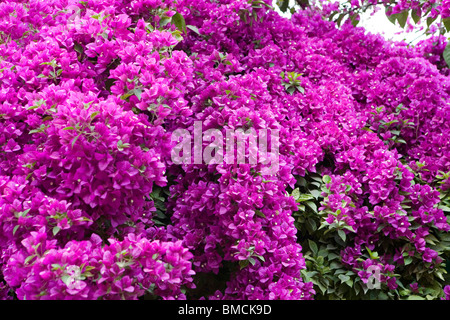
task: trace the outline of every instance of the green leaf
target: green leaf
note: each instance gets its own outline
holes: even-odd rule
[[[300,195],[297,200],[299,202],[306,201],[314,199],[314,198],[315,197],[310,194],[300,194]]]
[[[296,87],[299,92],[303,94],[305,93],[305,89],[303,88],[304,87],[298,86]]]
[[[450,41],[449,41],[446,46],[445,51],[444,49],[443,55],[444,59],[449,67],[450,67]]]
[[[428,27],[436,20],[438,16],[434,17],[436,18],[430,18],[432,17],[427,18],[426,22],[427,20],[427,25]]]
[[[255,214],[260,217],[265,218],[267,217],[263,214],[265,213],[263,213],[259,210],[255,210]]]
[[[119,151],[123,151],[124,147],[123,149],[123,144],[122,140],[119,140],[117,143],[117,147]]]
[[[61,130],[75,130],[75,128],[71,126],[67,127],[66,127]]]
[[[68,275],[63,275],[62,277],[61,275],[61,279],[66,285],[70,284],[70,282],[72,278]]]
[[[391,14],[392,10],[392,8],[390,7],[386,7],[385,12],[386,16],[391,23],[395,25],[395,23],[397,19],[397,14]]]
[[[16,225],[13,230],[13,234],[14,236],[16,232],[20,226],[21,225]]]
[[[351,24],[355,27],[359,24],[360,20],[360,18],[359,14],[354,15],[350,16]]]
[[[28,264],[28,262],[30,262],[35,256],[36,255],[31,255],[29,256],[25,259],[24,264]]]
[[[82,54],[83,52],[83,48],[79,43],[75,42],[74,45],[74,50],[78,53]]]
[[[318,248],[316,243],[311,240],[308,240],[308,244],[314,256],[316,256],[318,251]]]
[[[316,213],[317,213],[317,205],[312,201],[306,201],[305,204],[310,208]]]
[[[405,10],[398,14],[397,15],[397,19],[401,27],[404,28],[406,24],[409,13],[409,11],[407,10]]]
[[[316,199],[319,199],[317,198],[321,197],[321,192],[320,190],[312,189],[314,190],[310,190],[311,195]]]
[[[127,100],[126,99],[133,95],[133,92],[131,91],[127,93],[122,95],[120,98],[123,100]]]
[[[337,21],[335,21],[338,26],[340,26],[342,22],[342,21],[346,14],[345,13],[341,13],[336,20]]]
[[[346,235],[344,231],[340,229],[337,230],[337,231],[340,238],[345,242],[346,240]]]
[[[201,35],[198,28],[195,26],[191,25],[187,25],[186,27],[191,30],[195,32],[196,34]]]
[[[75,143],[76,143],[77,139],[80,137],[81,133],[79,134],[75,137],[74,138],[71,143],[71,147],[73,148]]]
[[[308,231],[310,231],[312,233],[317,230],[317,225],[315,220],[313,219],[308,219],[306,222],[306,226],[308,227]]]
[[[341,283],[343,283],[351,279],[350,278],[350,277],[346,275],[342,274],[339,274],[338,277],[341,281]]]
[[[159,22],[159,26],[162,27],[166,26],[171,20],[171,18],[166,16],[164,17],[162,17]]]
[[[446,18],[442,20],[445,27],[448,33],[449,31],[450,33],[450,18]]]
[[[277,1],[277,5],[278,5],[282,13],[286,12],[289,6],[289,0],[280,0],[282,1]]]
[[[417,12],[419,11],[415,9],[411,11],[411,16],[413,20],[416,24],[419,22],[421,17],[419,12]]]
[[[326,184],[331,183],[332,180],[330,176],[328,175],[324,175],[322,179]]]
[[[287,92],[292,95],[294,93],[295,89],[295,87],[291,86],[287,88]]]
[[[265,262],[265,258],[264,257],[260,255],[256,255],[256,257],[258,257],[261,261]]]
[[[52,270],[62,269],[62,266],[59,264],[51,264],[52,268]]]
[[[242,269],[248,266],[249,262],[248,260],[240,260],[239,263],[240,269]]]
[[[92,121],[99,113],[99,111],[95,111],[97,112],[93,112],[90,116],[90,117]]]
[[[133,90],[133,92],[140,102],[141,99],[142,91],[142,90],[138,88],[137,88]]]
[[[370,259],[375,260],[379,259],[379,256],[377,252],[373,252],[368,248],[366,246],[366,248],[369,253]]]
[[[59,232],[61,229],[60,227],[56,226],[52,229],[52,232],[55,237]]]
[[[173,17],[172,15],[172,21],[178,29],[184,33],[187,33],[186,27],[186,23],[184,18],[181,14],[177,12]]]
[[[300,193],[299,188],[297,188],[293,190],[291,195],[294,199],[296,202],[300,197]]]
[[[415,295],[411,295],[406,299],[409,300],[424,300],[426,299],[420,296]]]

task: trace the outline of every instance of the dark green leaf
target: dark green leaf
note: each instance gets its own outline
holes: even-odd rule
[[[404,28],[406,24],[409,13],[409,11],[407,10],[405,10],[398,14],[397,15],[397,19],[401,27]]]
[[[436,20],[438,16],[434,17],[436,18],[428,17],[426,21],[427,21],[427,25],[428,27]]]
[[[277,1],[277,3],[282,13],[286,12],[289,6],[289,0],[280,0],[282,1]]]
[[[450,40],[447,44],[445,49],[443,53],[444,60],[445,60],[449,68],[450,66]]]
[[[450,18],[445,18],[442,20],[447,32],[450,32]]]
[[[172,22],[174,23],[177,28],[178,29],[184,33],[187,33],[186,28],[186,23],[184,18],[180,13],[176,13],[172,18]]]
[[[385,12],[386,16],[391,23],[395,24],[397,18],[397,14],[391,14],[392,10],[392,8],[388,7],[386,7]]]
[[[341,13],[343,14],[340,14],[336,20],[336,24],[339,26],[341,25],[342,21],[346,14],[345,13]]]
[[[255,213],[257,216],[264,218],[266,218],[266,217],[260,210],[256,210]]]
[[[350,17],[351,23],[352,25],[356,27],[359,23],[360,22],[360,18],[359,14],[355,14],[357,15],[353,15]]]
[[[239,263],[240,269],[242,269],[248,266],[249,262],[248,260],[240,260]]]
[[[79,53],[82,54],[83,52],[83,48],[80,44],[75,42],[74,45],[74,50]]]
[[[317,230],[317,225],[315,220],[313,219],[308,219],[306,222],[306,224],[309,229],[309,230],[311,233]]]
[[[411,16],[413,20],[416,24],[419,22],[421,17],[419,12],[417,12],[419,11],[415,9],[411,11]]]
[[[311,240],[308,240],[308,244],[314,256],[316,256],[318,252],[318,248],[316,243]]]

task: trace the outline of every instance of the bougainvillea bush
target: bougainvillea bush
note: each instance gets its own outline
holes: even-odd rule
[[[5,299],[443,299],[450,297],[449,279],[446,270],[450,248],[449,220],[450,202],[450,80],[440,47],[433,46],[432,39],[414,47],[387,41],[347,22],[339,27],[313,7],[298,11],[289,19],[279,16],[268,1],[252,0],[199,1],[195,0],[79,0],[7,1],[0,2],[0,298]],[[194,122],[201,122],[203,130],[270,129],[279,131],[279,167],[276,174],[264,174],[264,164],[177,164],[172,161],[173,132],[179,128],[194,133]]]

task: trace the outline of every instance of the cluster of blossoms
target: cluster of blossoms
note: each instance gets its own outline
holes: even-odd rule
[[[332,233],[335,225],[344,226],[347,241],[340,253],[340,264],[367,283],[371,266],[381,269],[381,281],[393,292],[400,281],[417,291],[418,282],[399,278],[398,273],[412,255],[425,268],[439,268],[446,260],[427,242],[429,234],[450,231],[445,214],[439,206],[442,198],[435,184],[438,175],[440,192],[449,191],[450,145],[450,80],[426,45],[413,49],[386,41],[348,23],[338,29],[334,22],[325,21],[313,10],[304,10],[285,20],[269,7],[269,1],[226,0],[214,1],[87,0],[7,1],[0,3],[0,297],[4,299],[136,299],[146,296],[167,299],[313,299],[317,289],[301,275],[306,266],[301,240],[307,235],[298,232],[293,214],[299,210],[298,202],[286,192],[294,188],[299,178],[318,172],[329,176],[319,209]],[[171,133],[180,128],[193,133],[195,121],[201,121],[204,130],[268,129],[279,131],[279,168],[275,175],[262,174],[265,164],[173,164]],[[397,245],[388,249],[381,245],[388,239]],[[366,258],[367,250],[380,254]]]
[[[57,247],[57,240],[50,240],[44,226],[40,230],[33,232],[21,242],[20,249],[11,247],[9,251],[14,252],[10,257],[7,265],[3,271],[5,281],[11,286],[16,288],[15,292],[18,299],[48,299],[71,300],[88,299],[92,300],[101,299],[135,299],[149,291],[154,295],[170,299],[182,299],[186,296],[181,292],[182,286],[192,287],[191,275],[195,273],[191,268],[190,258],[192,254],[178,242],[170,242],[150,241],[144,238],[137,238],[132,232],[122,241],[110,239],[110,244],[102,246],[102,239],[97,235],[93,234],[90,240],[78,241],[69,241],[63,248]]]

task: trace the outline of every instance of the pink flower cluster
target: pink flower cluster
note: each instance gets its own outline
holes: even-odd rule
[[[182,288],[192,286],[191,277],[194,273],[189,262],[192,254],[178,242],[169,242],[151,241],[147,239],[138,237],[131,233],[122,241],[110,239],[110,244],[102,246],[102,239],[93,233],[90,240],[78,241],[70,241],[62,248],[57,248],[57,240],[50,240],[44,226],[40,230],[32,232],[21,243],[23,249],[9,248],[10,251],[14,251],[3,271],[5,281],[11,286],[17,288],[15,292],[18,299],[44,299],[73,300],[88,299],[92,300],[103,299],[136,299],[146,293],[159,297],[170,299],[184,299]]]

